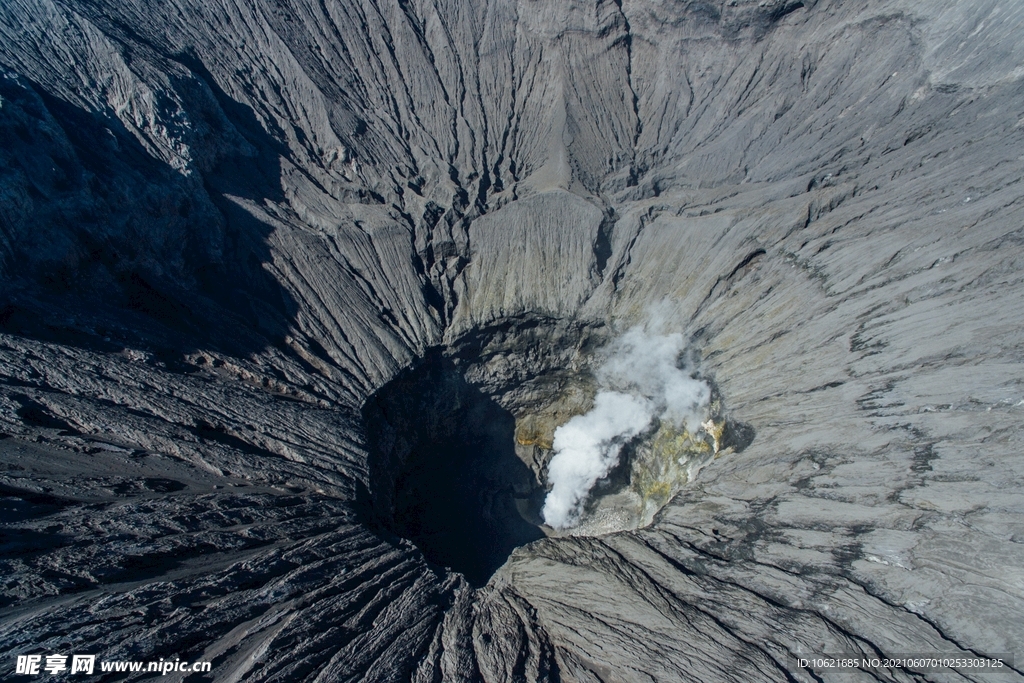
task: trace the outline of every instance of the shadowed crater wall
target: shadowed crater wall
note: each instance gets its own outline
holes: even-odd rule
[[[545,536],[536,525],[523,519],[538,516],[540,488],[533,473],[516,455],[514,448],[515,420],[511,414],[470,384],[451,360],[437,350],[384,386],[366,402],[363,412],[370,451],[369,469],[373,524],[413,541],[431,562],[463,573],[472,585],[482,586],[515,548]]]

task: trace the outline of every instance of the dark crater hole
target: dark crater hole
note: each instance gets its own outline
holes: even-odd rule
[[[363,413],[370,451],[369,466],[370,490],[369,523],[415,542],[429,561],[462,573],[473,586],[483,586],[516,547],[544,537],[539,527],[523,518],[520,509],[530,518],[541,488],[531,470],[515,455],[513,416],[467,381],[453,362],[438,351],[428,354],[421,363],[399,375],[366,402]]]

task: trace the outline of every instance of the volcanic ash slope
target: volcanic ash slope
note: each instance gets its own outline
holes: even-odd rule
[[[1021,456],[1024,399],[1024,4],[1007,1],[507,1],[463,3],[180,0],[5,0],[0,7],[0,414],[2,477],[0,660],[13,668],[16,654],[91,653],[104,660],[210,660],[215,681],[704,681],[816,680],[790,661],[796,653],[1011,653],[1024,641],[1024,460]],[[654,318],[690,340],[729,420],[757,432],[752,442],[711,459],[645,529],[607,535],[546,538],[517,549],[482,589],[426,559],[414,544],[366,521],[376,490],[361,409],[368,397],[438,346],[463,359],[469,378],[518,416],[572,384],[572,369],[617,333]],[[892,680],[921,680],[921,674],[896,670]],[[1020,661],[999,680],[1022,680]]]

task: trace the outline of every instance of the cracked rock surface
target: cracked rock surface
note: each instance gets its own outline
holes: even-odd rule
[[[1024,680],[1024,137],[1024,5],[1010,0],[607,1],[5,0],[0,7],[0,562],[0,667],[9,676],[17,654],[83,652],[108,660],[205,659],[216,681],[524,681],[998,680],[974,671],[823,672],[794,666],[795,654],[1017,653],[999,680]],[[368,512],[378,492],[362,408],[384,385],[438,349],[460,363],[470,383],[517,417],[564,396],[596,347],[654,315],[689,338],[730,419],[757,430],[749,445],[717,456],[643,529],[600,536],[542,538],[517,548],[483,586],[435,562]]]

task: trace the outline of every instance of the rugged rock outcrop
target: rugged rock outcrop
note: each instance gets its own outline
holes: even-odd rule
[[[836,676],[794,666],[800,652],[1009,654],[1024,641],[1024,459],[1020,455],[1024,401],[1024,42],[1024,8],[1016,2],[552,0],[468,3],[179,0],[6,0],[0,8],[0,333],[1,667],[23,653],[84,652],[109,660],[212,660],[214,680],[614,681],[821,680]],[[508,452],[474,472],[494,497],[473,537],[486,537],[517,498],[535,498],[543,468],[513,457],[545,440],[513,436],[515,419],[540,433],[584,407],[594,352],[620,332],[649,320],[686,335],[734,433],[646,528],[606,535],[542,537],[528,511],[489,553],[513,551],[501,568],[490,554],[459,574],[414,522],[422,508],[467,486],[396,489],[430,471],[430,458],[408,456],[410,444],[429,443],[440,472],[456,472],[483,438],[508,438]],[[988,680],[972,671],[924,673],[841,673],[857,680]],[[432,387],[420,422],[407,404],[424,382]],[[463,509],[430,512],[443,526]],[[1001,680],[1024,679],[1019,660]]]

